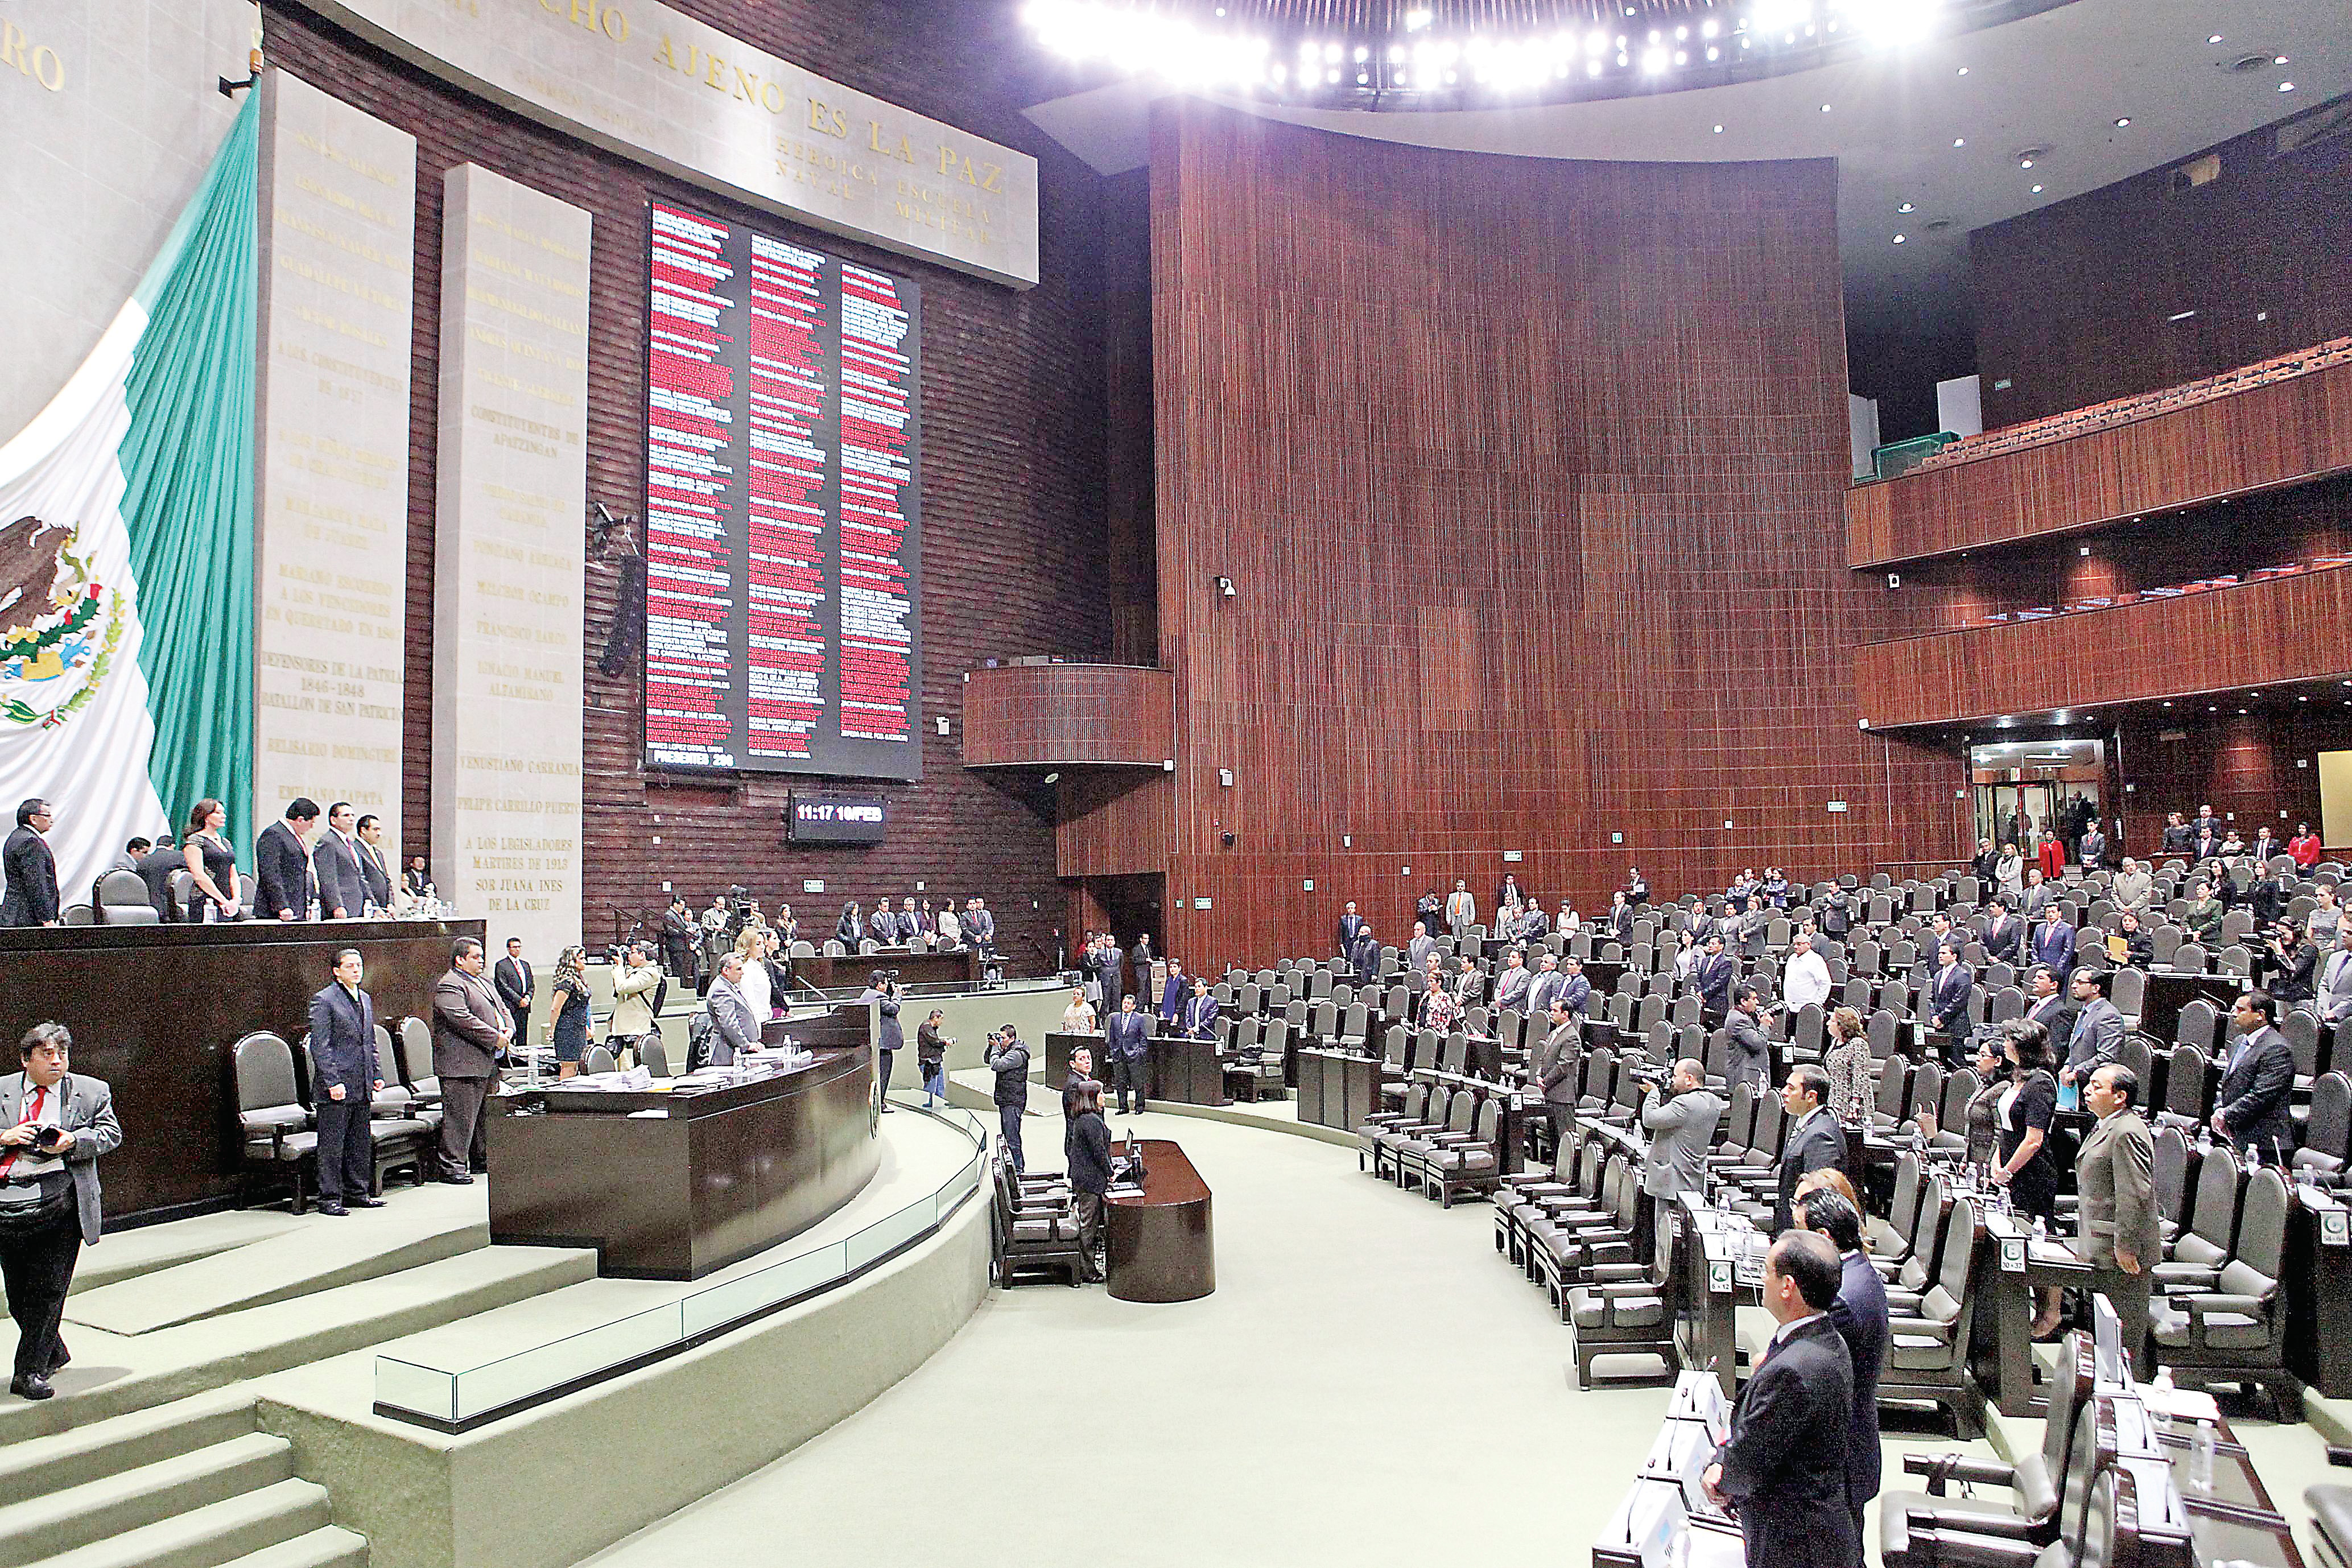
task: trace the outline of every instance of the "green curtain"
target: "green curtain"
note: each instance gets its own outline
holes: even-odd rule
[[[149,768],[157,796],[177,829],[196,800],[213,795],[226,803],[230,841],[249,847],[254,725],[254,470],[258,94],[250,93],[206,175],[134,296],[150,312],[127,379],[130,424],[119,454],[127,487],[121,510],[128,530],[143,637],[141,656],[156,732]]]

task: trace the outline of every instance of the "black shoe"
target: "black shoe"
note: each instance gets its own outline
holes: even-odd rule
[[[349,1200],[350,1206],[364,1208],[380,1208],[385,1206],[385,1200],[369,1195],[362,1195]]]
[[[323,1200],[318,1205],[316,1212],[321,1215],[337,1217],[347,1216],[348,1211],[343,1202],[340,1200]]]
[[[54,1396],[55,1392],[45,1377],[28,1374],[12,1378],[10,1392],[30,1401],[46,1400]]]
[[[445,1171],[436,1176],[436,1180],[447,1184],[473,1184],[474,1177],[469,1173],[451,1173]]]

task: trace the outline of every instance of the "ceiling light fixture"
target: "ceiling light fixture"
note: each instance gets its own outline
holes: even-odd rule
[[[2208,45],[2217,45],[2224,41],[2223,34],[2209,35]]]
[[[1907,214],[1916,210],[1916,204],[1906,201],[1898,205],[1898,213]]]
[[[2291,81],[2282,81],[2279,85],[2277,90],[2282,93],[2293,92],[2295,89],[2295,84]]]
[[[1956,137],[1952,143],[1954,148],[1961,148],[1965,146],[1965,137]]]
[[[1897,233],[1893,237],[1893,243],[1898,245],[1906,243],[1906,237],[1905,234]]]
[[[2031,193],[2038,195],[2042,193],[2045,187],[2040,184],[2036,184],[2031,186]]]
[[[2116,128],[2128,128],[2131,124],[2133,120],[2128,116],[2117,117],[2114,122]]]

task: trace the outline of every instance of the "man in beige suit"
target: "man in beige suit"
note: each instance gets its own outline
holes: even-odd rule
[[[456,1184],[470,1184],[472,1167],[486,1167],[486,1141],[481,1118],[489,1089],[498,1078],[498,1060],[513,1039],[514,1020],[484,975],[484,955],[480,942],[463,937],[453,945],[452,966],[435,984],[432,1027],[434,1069],[443,1090],[444,1117],[440,1133],[438,1180]]]
[[[2089,1289],[2106,1296],[2120,1319],[2123,1346],[2132,1354],[2136,1372],[2144,1378],[2153,1372],[2143,1355],[2148,1329],[2150,1269],[2160,1256],[2161,1237],[2158,1209],[2153,1188],[2153,1147],[2150,1131],[2137,1110],[2137,1078],[2129,1068],[2112,1063],[2095,1071],[2084,1092],[2084,1104],[2100,1120],[2082,1145],[2077,1160],[2080,1235],[2078,1249],[2093,1271]]]

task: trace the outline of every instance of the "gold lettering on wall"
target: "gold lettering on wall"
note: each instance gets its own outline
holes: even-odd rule
[[[37,41],[12,21],[0,19],[0,67],[14,67],[21,75],[32,79],[51,93],[61,92],[67,84],[64,60],[54,47]]]

